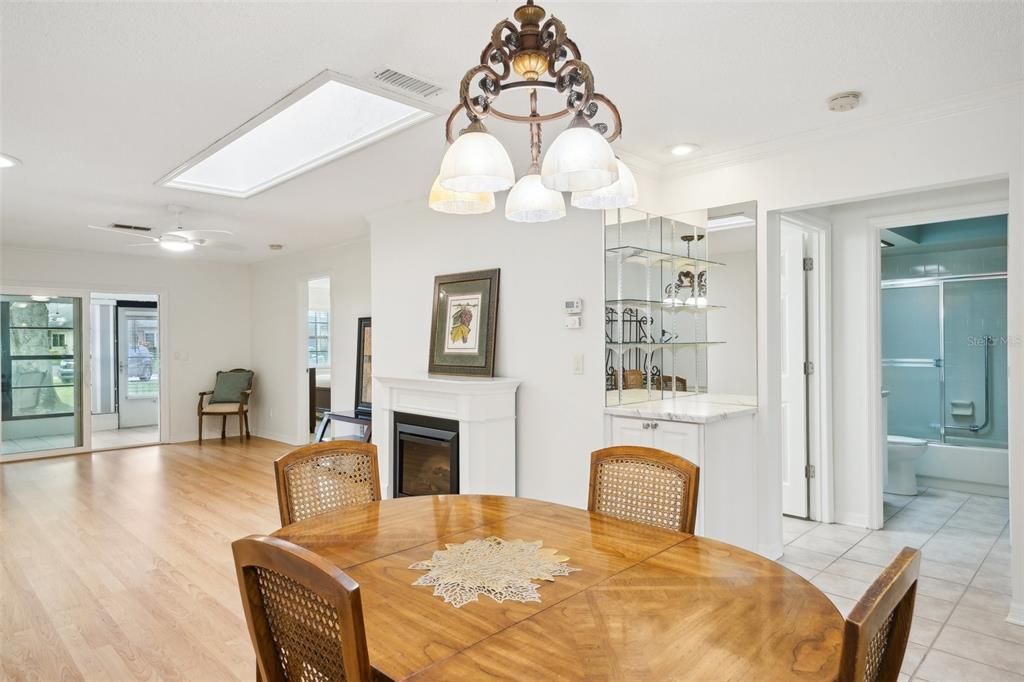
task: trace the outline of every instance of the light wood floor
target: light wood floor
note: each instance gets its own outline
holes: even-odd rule
[[[279,527],[272,461],[290,446],[256,438],[242,446],[234,440],[158,446],[0,465],[0,680],[252,680],[256,662],[245,627],[229,543],[251,533],[269,533]]]

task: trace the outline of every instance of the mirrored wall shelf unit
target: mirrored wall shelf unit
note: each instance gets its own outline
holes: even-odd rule
[[[607,212],[605,224],[605,335],[606,339],[605,376],[606,405],[613,406],[702,394],[708,391],[708,348],[724,341],[708,338],[707,316],[725,309],[714,301],[714,276],[725,266],[711,257],[711,241],[706,227],[631,209],[620,209]]]

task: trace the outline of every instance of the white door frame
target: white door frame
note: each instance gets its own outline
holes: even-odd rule
[[[331,401],[333,409],[337,378],[334,370],[335,364],[334,340],[335,336],[334,301],[334,277],[329,273],[322,274],[314,272],[301,277],[297,284],[298,290],[298,329],[300,330],[297,349],[298,356],[297,361],[300,377],[296,404],[300,407],[297,416],[295,444],[304,444],[309,442],[309,410],[308,361],[308,335],[309,281],[327,278],[330,282],[328,326],[329,342],[329,360],[331,371]]]
[[[868,241],[870,272],[866,273],[865,280],[872,288],[868,301],[868,313],[865,323],[867,337],[869,366],[871,370],[868,376],[869,418],[864,422],[875,451],[869,452],[868,509],[868,523],[870,528],[882,528],[884,522],[883,491],[885,460],[883,449],[882,419],[881,316],[881,249],[880,238]],[[869,225],[876,231],[900,227],[1005,214],[1009,214],[1009,200],[1000,200],[894,214],[876,217],[869,220]]]
[[[157,296],[160,315],[159,335],[162,350],[168,348],[168,329],[165,303],[167,299],[166,291],[161,288],[145,287],[150,290],[143,292],[136,288],[128,289],[104,285],[72,284],[66,286],[18,281],[0,283],[0,293],[14,295],[42,295],[56,297],[73,297],[81,299],[80,323],[82,368],[82,446],[78,447],[3,456],[2,462],[10,462],[92,452],[97,451],[92,447],[91,408],[91,320],[90,309],[92,293],[131,294],[151,293]],[[169,361],[168,354],[161,350],[159,364],[161,378],[159,391],[160,411],[160,443],[169,442],[170,417],[168,396],[170,376],[167,368]]]
[[[808,462],[814,468],[815,477],[810,481],[808,507],[810,520],[826,523],[834,523],[834,475],[832,437],[832,380],[831,342],[832,328],[831,305],[831,223],[820,218],[798,211],[781,213],[779,218],[807,235],[807,252],[815,263],[807,278],[806,322],[807,326],[806,352],[808,361],[813,363],[814,370],[808,378],[807,406]]]

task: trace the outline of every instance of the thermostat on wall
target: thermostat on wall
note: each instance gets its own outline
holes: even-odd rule
[[[565,300],[565,312],[568,314],[582,314],[582,307],[583,303],[581,298]]]

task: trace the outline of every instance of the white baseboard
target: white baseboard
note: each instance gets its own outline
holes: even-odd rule
[[[289,445],[300,445],[293,442],[293,438],[282,434],[267,432],[257,432],[253,431],[252,436],[275,441]]]
[[[771,545],[762,545],[757,548],[757,553],[771,560],[777,560],[783,556],[783,548],[781,544],[773,544]]]
[[[847,514],[837,513],[834,522],[838,524],[852,526],[865,529],[869,528],[866,515],[860,514]]]
[[[1015,625],[1024,626],[1024,602],[1014,602],[1016,603],[1011,603],[1009,612],[1006,618],[1006,621]]]

